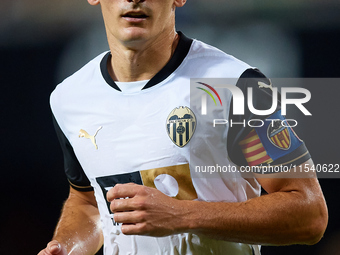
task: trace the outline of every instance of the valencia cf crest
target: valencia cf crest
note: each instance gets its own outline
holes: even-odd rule
[[[167,119],[166,128],[167,128],[167,132],[171,140],[179,147],[183,147],[189,142],[195,131],[197,121],[195,115],[190,108],[181,106],[181,107],[173,109],[169,115]]]
[[[289,132],[288,127],[282,125],[282,121],[280,120],[275,120],[277,121],[273,121],[273,123],[268,126],[267,135],[268,138],[273,145],[280,149],[287,150],[290,148],[291,144],[291,140]]]

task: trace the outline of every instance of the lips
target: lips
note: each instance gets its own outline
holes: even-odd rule
[[[148,15],[141,11],[132,11],[128,12],[122,15],[122,17],[130,20],[141,20],[145,19],[149,17]]]

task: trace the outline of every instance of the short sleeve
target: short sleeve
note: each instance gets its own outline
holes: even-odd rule
[[[71,186],[75,189],[79,191],[92,191],[93,187],[90,184],[90,182],[83,170],[78,160],[75,155],[73,148],[58,124],[54,116],[53,117],[53,122],[55,130],[63,152],[64,160],[64,169],[68,180]]]
[[[236,164],[240,166],[288,165],[292,166],[301,164],[311,157],[304,143],[296,134],[293,129],[289,125],[281,114],[280,103],[280,95],[278,95],[278,103],[274,113],[267,116],[261,116],[253,114],[245,104],[245,111],[245,115],[233,115],[233,103],[231,102],[230,108],[229,123],[238,123],[237,125],[230,125],[227,140],[227,148],[230,159]],[[271,81],[267,78],[257,69],[247,69],[241,76],[237,82],[236,86],[241,89],[244,95],[247,95],[247,88],[251,87],[253,90],[253,105],[255,109],[262,110],[266,110],[272,108],[272,96]],[[248,124],[250,120],[252,125]],[[239,123],[244,123],[242,126]]]

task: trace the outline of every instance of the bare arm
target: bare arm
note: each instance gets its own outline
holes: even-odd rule
[[[189,232],[206,235],[216,239],[245,243],[279,245],[300,244],[313,244],[319,241],[325,230],[328,219],[327,209],[321,189],[316,178],[293,179],[285,178],[258,178],[260,182],[269,194],[243,202],[233,203],[219,202],[181,201],[168,197],[157,190],[133,184],[117,185],[108,192],[108,199],[111,203],[111,210],[115,213],[114,218],[116,222],[123,223],[122,230],[124,234],[134,234],[160,236],[183,232]],[[113,200],[120,197],[131,197],[128,199]]]
[[[258,178],[258,181],[269,194],[240,203],[205,203],[202,207],[196,202],[196,206],[187,204],[191,215],[196,217],[189,220],[193,224],[189,227],[189,231],[208,235],[215,238],[239,242],[278,245],[301,244],[313,244],[319,241],[323,235],[327,224],[328,218],[327,209],[321,189],[316,178],[284,178],[282,176],[279,178]]]
[[[47,247],[37,255],[48,255],[57,254],[59,255],[70,254],[74,255],[79,254],[83,255],[90,254],[94,254],[99,250],[103,243],[102,231],[101,230],[99,218],[99,213],[93,191],[89,192],[82,192],[75,190],[71,186],[69,196],[64,205],[61,216],[58,223],[53,237],[53,241],[49,243]],[[58,248],[58,243],[60,244]]]

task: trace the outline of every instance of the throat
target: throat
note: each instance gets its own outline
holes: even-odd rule
[[[136,81],[149,80],[153,77],[168,63],[172,56],[178,44],[179,36],[176,34],[172,40],[155,41],[151,44],[147,45],[143,48],[139,50],[131,49],[124,47],[112,47],[111,54],[112,54],[111,61],[108,61],[108,69],[110,74],[114,81],[123,82],[129,82]]]

